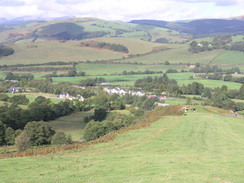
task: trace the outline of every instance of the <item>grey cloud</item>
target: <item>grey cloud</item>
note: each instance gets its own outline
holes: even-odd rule
[[[19,0],[1,0],[0,2],[0,6],[18,6],[25,5],[25,3],[23,1]]]

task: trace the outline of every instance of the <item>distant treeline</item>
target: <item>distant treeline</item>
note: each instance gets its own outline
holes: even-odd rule
[[[12,68],[23,67],[36,66],[51,65],[71,65],[78,64],[78,62],[66,62],[59,61],[55,62],[51,62],[40,64],[24,64],[8,65],[0,65],[0,70],[11,70]]]
[[[10,72],[6,74],[5,80],[18,80],[19,81],[23,79],[27,80],[31,80],[35,78],[34,77],[32,74],[22,75],[16,75]]]
[[[190,72],[199,73],[217,73],[215,72],[226,74],[236,74],[234,73],[240,74],[240,69],[238,67],[234,67],[229,69],[224,69],[220,68],[217,66],[207,66],[201,67],[197,64],[196,63],[196,67],[190,70]]]

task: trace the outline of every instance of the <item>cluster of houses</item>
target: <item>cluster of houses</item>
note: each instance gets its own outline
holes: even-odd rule
[[[141,91],[137,91],[131,90],[128,91],[120,87],[112,88],[113,89],[106,87],[102,90],[108,93],[110,95],[117,94],[122,95],[129,94],[133,96],[144,96],[146,95],[145,92]]]
[[[58,97],[57,95],[57,98],[64,99],[75,100],[84,101],[84,97],[80,96],[82,95],[76,95],[78,96],[74,97],[65,92],[61,93],[60,93]]]

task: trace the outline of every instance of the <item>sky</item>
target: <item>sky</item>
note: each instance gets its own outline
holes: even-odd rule
[[[244,16],[244,0],[0,0],[0,18],[3,17],[10,20],[19,17],[28,16],[32,16],[46,18],[50,18],[67,16],[84,17],[93,17],[108,20],[118,20],[127,22],[128,21],[138,19],[149,19],[173,21],[174,20],[184,20],[206,18],[224,18],[240,16]]]

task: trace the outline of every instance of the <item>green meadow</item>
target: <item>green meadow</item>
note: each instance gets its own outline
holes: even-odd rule
[[[163,62],[168,61],[171,63],[188,63],[193,64],[197,63],[204,64],[208,64],[218,56],[227,51],[223,50],[215,50],[206,52],[202,52],[195,54],[189,53],[188,48],[190,48],[186,45],[179,45],[178,47],[166,50],[151,54],[136,57],[125,59],[117,60],[120,62],[127,62],[136,63],[134,62],[146,64],[165,63]]]
[[[235,64],[244,64],[244,52],[236,51],[226,51],[226,52],[218,56],[213,60],[211,64],[229,64],[229,67],[233,67],[230,65]],[[238,66],[239,68],[239,65],[235,65],[237,66],[232,66],[234,67]]]
[[[69,182],[79,182],[90,183],[94,182],[105,183],[109,182],[120,183],[126,182],[131,183],[148,183],[169,182],[180,183],[185,182],[189,183],[204,182],[215,183],[232,182],[239,183],[243,182],[244,134],[243,119],[230,117],[209,112],[207,111],[219,111],[214,108],[210,108],[196,107],[196,112],[189,111],[186,116],[166,116],[159,120],[153,123],[148,127],[132,131],[125,132],[117,136],[114,140],[104,143],[89,146],[74,150],[65,151],[55,154],[33,157],[2,159],[0,161],[3,168],[0,172],[0,182],[20,182],[24,183],[31,182],[58,182],[62,183]]]
[[[66,133],[64,134],[70,135],[73,141],[77,141],[81,140],[83,135],[84,129],[87,123],[86,121],[85,123],[85,117],[88,117],[93,115],[93,112],[81,112],[73,114],[72,114],[68,116],[61,117],[53,121],[50,121],[49,124],[58,131],[62,131]]]
[[[15,94],[10,93],[6,93],[9,97],[13,97],[15,95],[24,95],[28,98],[30,103],[34,102],[35,100],[35,98],[39,97],[37,96],[42,96],[48,98],[54,103],[56,104],[62,101],[64,101],[64,99],[60,99],[56,98],[56,95],[55,94],[43,93],[39,92],[33,93],[35,92],[31,93],[33,92],[24,92],[22,93],[13,93]]]
[[[149,65],[131,64],[78,64],[77,66],[76,64],[76,69],[79,73],[79,71],[83,71],[86,72],[87,75],[103,75],[120,74],[124,71],[131,72],[129,71],[133,71],[135,72],[148,70],[153,71],[159,71],[166,72],[166,70],[171,69],[175,69],[179,71],[182,69],[187,70],[189,69],[185,68],[181,68],[177,65]]]
[[[74,61],[84,61],[91,60],[89,61],[102,60],[116,59],[123,58],[125,54],[108,50],[91,48],[87,47],[80,47],[80,41],[69,41],[65,42],[53,41],[41,41],[30,44],[37,46],[38,47],[30,48],[28,46],[29,44],[17,44],[12,46],[15,51],[14,55],[7,56],[9,57],[0,58],[0,65],[27,64],[38,64],[50,62],[61,61],[67,62]]]
[[[198,79],[194,80],[176,80],[178,81],[178,85],[181,86],[184,84],[185,85],[189,84],[193,82],[197,82],[202,84],[206,87],[213,88],[220,87],[224,85],[225,85],[229,88],[227,89],[235,89],[239,90],[242,85],[241,83],[228,82],[224,81],[213,80],[201,79]]]

